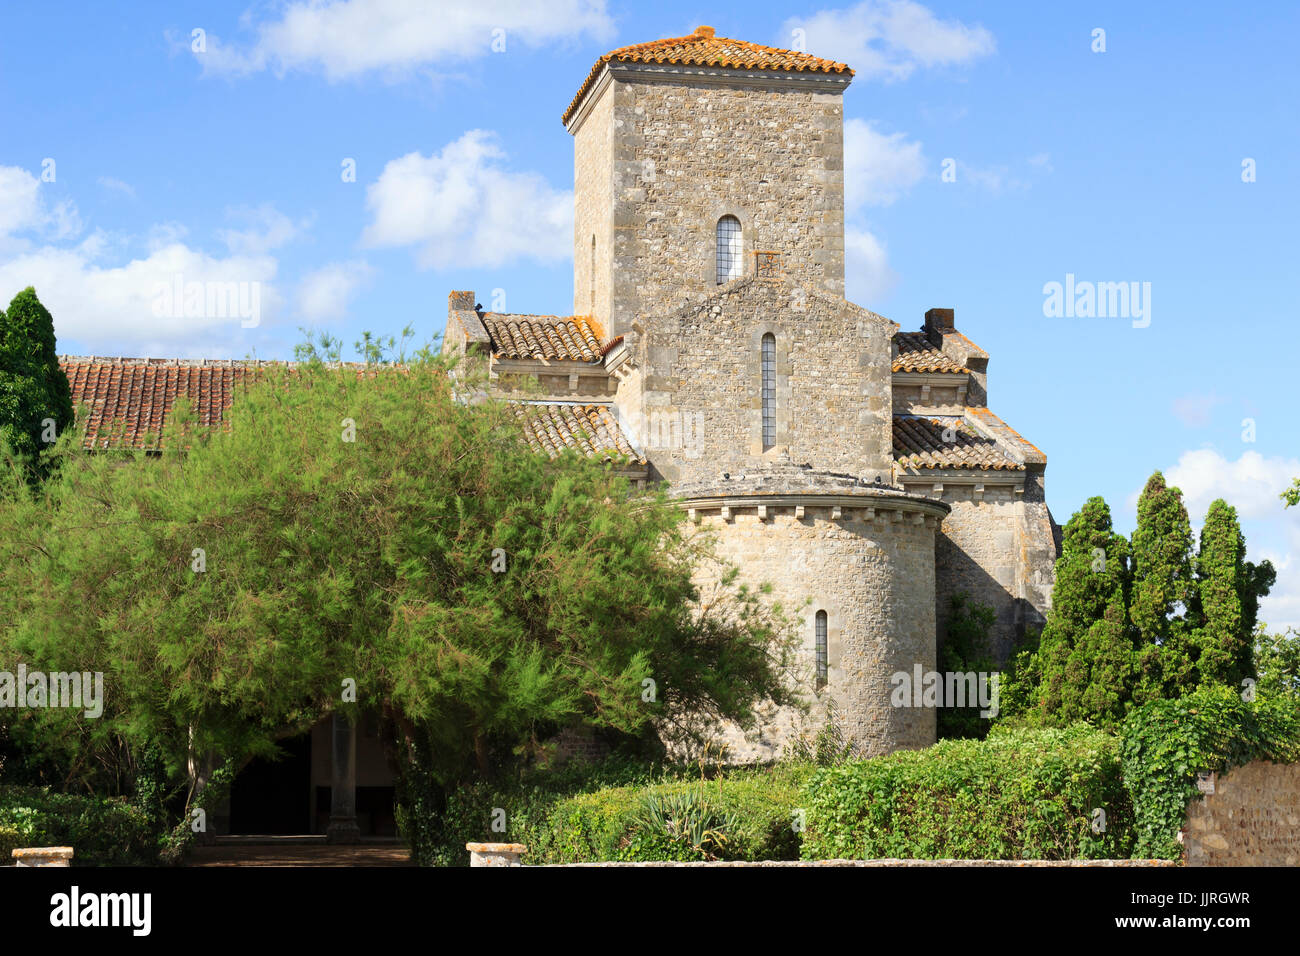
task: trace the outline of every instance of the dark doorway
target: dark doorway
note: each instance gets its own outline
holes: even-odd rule
[[[311,738],[309,733],[279,742],[284,756],[278,760],[253,759],[237,776],[232,785],[230,801],[230,833],[235,834],[260,834],[279,835],[311,833],[310,807],[311,789]]]

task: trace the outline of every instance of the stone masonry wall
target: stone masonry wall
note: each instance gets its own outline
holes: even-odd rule
[[[740,472],[786,454],[797,463],[888,483],[891,474],[890,347],[893,323],[838,297],[814,292],[786,278],[737,279],[711,298],[652,324],[647,336],[643,385],[646,414],[677,418],[688,424],[681,448],[648,442],[646,452],[659,473],[674,483],[707,479],[725,471]],[[763,335],[773,333],[776,341],[776,446],[765,451],[762,446],[760,347]]]
[[[666,315],[716,289],[716,222],[724,215],[735,215],[742,225],[747,275],[753,271],[753,250],[781,251],[788,271],[814,287],[842,296],[844,290],[842,94],[765,86],[763,77],[741,75],[728,87],[686,80],[619,80],[613,83],[613,284],[611,334],[621,334],[640,316]],[[583,217],[585,179],[578,183],[579,222]],[[587,118],[580,136],[595,122],[609,122],[595,116]]]
[[[742,579],[754,585],[771,583],[771,599],[802,618],[800,664],[795,680],[813,707],[805,720],[793,710],[767,711],[763,726],[747,737],[733,726],[721,735],[732,761],[775,759],[794,733],[815,733],[825,722],[827,701],[831,701],[845,732],[866,756],[877,756],[901,748],[925,747],[935,741],[935,711],[928,708],[893,708],[890,702],[890,675],[900,671],[911,675],[917,663],[926,671],[935,667],[934,574],[934,518],[916,524],[914,514],[896,519],[890,511],[878,510],[869,520],[863,511],[845,509],[839,519],[831,518],[831,509],[805,508],[801,519],[789,508],[774,508],[764,520],[753,507],[736,509],[728,521],[714,515],[703,519],[717,535],[719,555],[740,566]],[[824,689],[815,688],[815,614],[821,609],[827,612],[828,682]],[[701,568],[701,583],[707,587],[708,576],[717,569]]]
[[[1257,761],[1235,768],[1215,780],[1215,792],[1206,794],[1189,807],[1184,836],[1186,863],[1190,866],[1300,866],[1300,764],[1283,765]]]
[[[1042,627],[1050,605],[1056,547],[1051,520],[1044,497],[1042,471],[1026,473],[1022,492],[1013,485],[985,483],[983,492],[976,494],[975,485],[954,483],[938,475],[919,482],[909,475],[900,479],[909,490],[923,494],[937,482],[945,485],[940,499],[952,507],[936,541],[936,613],[941,643],[946,630],[953,595],[964,592],[971,601],[993,608],[996,618],[990,637],[997,666],[1004,666],[1026,638],[1028,630]]]
[[[574,314],[592,314],[610,335],[619,334],[610,329],[613,237],[613,98],[612,88],[606,88],[591,106],[591,111],[574,133]]]

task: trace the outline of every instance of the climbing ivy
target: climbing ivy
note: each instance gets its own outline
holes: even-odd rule
[[[1176,859],[1182,854],[1177,835],[1184,822],[1189,804],[1198,797],[1197,772],[1222,772],[1257,759],[1292,763],[1300,758],[1300,713],[1292,699],[1260,696],[1248,701],[1228,687],[1207,687],[1176,699],[1153,701],[1132,711],[1123,725],[1123,780],[1133,802],[1137,840],[1134,856]]]

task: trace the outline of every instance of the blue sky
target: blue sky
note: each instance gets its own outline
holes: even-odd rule
[[[322,2],[5,5],[0,31],[0,300],[33,283],[54,314],[62,353],[288,358],[301,326],[324,328],[351,343],[361,331],[439,333],[449,289],[503,290],[506,311],[570,312],[572,143],[559,118],[597,56],[614,47],[714,26],[719,35],[788,47],[847,62],[858,72],[845,97],[849,297],[913,330],[931,306],[955,307],[957,326],[990,353],[990,407],[1048,454],[1048,500],[1062,524],[1088,495],[1105,495],[1122,530],[1131,530],[1137,491],[1155,468],[1183,487],[1197,528],[1211,499],[1222,495],[1242,511],[1253,558],[1272,558],[1281,578],[1262,615],[1273,625],[1300,624],[1300,508],[1285,512],[1276,495],[1300,469],[1292,368],[1298,339],[1294,297],[1300,213],[1300,73],[1294,54],[1300,7],[1262,2],[1230,12],[1222,4],[863,2],[792,4],[419,2],[408,0]],[[1077,281],[1150,283],[1149,320],[1045,315],[1045,284]],[[243,283],[257,317],[190,315],[158,294],[176,280]]]

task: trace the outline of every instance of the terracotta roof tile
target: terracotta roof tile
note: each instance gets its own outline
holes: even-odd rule
[[[898,347],[898,356],[893,359],[892,372],[930,372],[963,373],[967,369],[944,353],[931,342],[925,332],[899,332],[894,335],[894,341]]]
[[[190,400],[198,425],[208,427],[220,425],[233,402],[236,390],[261,368],[283,365],[293,369],[295,362],[224,359],[171,359],[61,356],[59,362],[69,382],[74,409],[87,408],[85,448],[161,447],[177,396],[184,395]],[[374,374],[375,368],[362,363],[343,363],[361,374]]]
[[[712,27],[700,27],[690,36],[656,40],[616,49],[599,58],[563,116],[562,121],[567,124],[605,65],[610,62],[659,63],[744,69],[853,74],[853,70],[845,64],[819,58],[806,53],[759,45],[745,41],[716,37]]]
[[[966,411],[968,415],[979,418],[982,424],[995,432],[1001,432],[1004,439],[1020,446],[1019,450],[1027,462],[1033,464],[1046,464],[1046,455],[1043,451],[1027,440],[998,416],[985,406],[967,407]]]
[[[593,318],[586,316],[563,316],[493,313],[482,313],[481,319],[491,339],[493,353],[503,358],[516,359],[568,360],[594,362],[601,358],[602,331]]]
[[[979,435],[959,418],[931,418],[908,416],[894,416],[893,421],[893,452],[895,460],[899,465],[919,469],[955,469],[1024,470],[1024,465],[1010,458],[1001,448],[996,440]]]
[[[235,389],[250,370],[240,362],[221,361],[180,363],[174,360],[140,359],[109,359],[64,357],[59,360],[69,382],[74,407],[88,406],[85,446],[89,448],[126,447],[154,447],[161,439],[177,396],[182,394],[189,397],[199,424],[209,426],[220,424],[233,399]]]
[[[163,442],[177,395],[185,394],[193,405],[199,425],[220,426],[233,403],[237,387],[257,372],[257,367],[279,363],[230,360],[194,360],[75,357],[60,357],[60,364],[70,384],[75,409],[87,408],[86,448],[156,447]],[[609,407],[596,404],[518,403],[519,414],[525,427],[525,437],[531,448],[554,456],[563,448],[574,448],[585,455],[624,456],[644,466],[646,460],[631,447]],[[373,368],[354,363],[360,375],[374,372]]]
[[[599,455],[608,458],[622,455],[643,466],[647,461],[635,451],[627,440],[608,406],[591,404],[585,405],[553,403],[518,403],[518,412],[528,443],[534,450],[554,456],[564,449],[574,449],[589,457]]]

